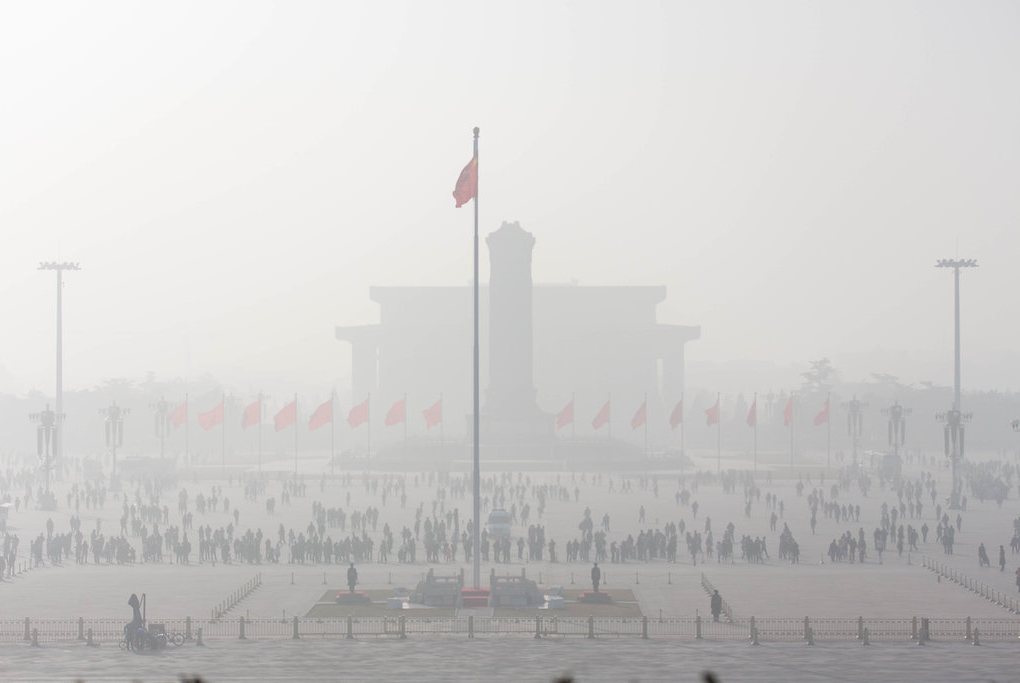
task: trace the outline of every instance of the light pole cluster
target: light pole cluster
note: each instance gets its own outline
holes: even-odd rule
[[[910,408],[905,408],[895,401],[893,405],[887,408],[882,409],[882,414],[888,417],[888,444],[893,447],[894,455],[898,455],[899,448],[904,444],[905,436],[906,417],[910,415],[912,411]]]
[[[111,488],[116,488],[116,449],[123,444],[123,419],[130,411],[130,409],[117,406],[114,400],[109,408],[100,409],[99,413],[105,417],[105,427],[106,445],[111,449],[112,461]]]
[[[63,414],[51,410],[48,403],[44,411],[29,414],[30,421],[39,423],[37,430],[37,452],[40,462],[40,467],[45,471],[45,494],[43,499],[40,503],[43,510],[54,510],[56,506],[56,500],[50,489],[50,471],[53,469],[59,441],[59,425],[63,420]]]
[[[155,435],[159,438],[160,446],[160,457],[162,460],[165,456],[165,439],[170,431],[170,406],[162,395],[159,400],[150,406],[154,412],[154,419]]]
[[[964,454],[964,423],[970,420],[973,414],[961,412],[961,356],[960,333],[960,302],[959,285],[961,268],[975,268],[979,266],[975,259],[942,259],[936,262],[936,268],[952,268],[954,273],[954,385],[953,404],[951,410],[936,415],[936,419],[944,424],[945,444],[946,455],[951,460],[953,481],[949,504],[949,509],[957,509],[961,507],[962,483],[959,478],[958,465]]]
[[[855,394],[852,400],[843,402],[841,405],[847,411],[848,435],[852,438],[853,458],[853,464],[856,469],[858,463],[858,441],[863,432],[863,422],[864,410],[869,406],[866,402],[859,401]]]

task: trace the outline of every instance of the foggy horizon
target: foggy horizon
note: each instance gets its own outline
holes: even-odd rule
[[[0,27],[0,57],[21,67],[0,74],[9,105],[3,109],[0,217],[14,244],[0,255],[0,318],[9,322],[0,345],[0,392],[53,392],[54,274],[35,271],[39,261],[77,261],[83,269],[64,276],[64,388],[83,391],[112,378],[212,378],[239,391],[326,392],[350,377],[350,349],[333,337],[334,327],[377,322],[370,286],[467,286],[471,276],[471,212],[454,209],[450,191],[471,153],[471,128],[480,126],[480,233],[483,238],[505,221],[517,221],[537,239],[532,270],[535,284],[666,286],[659,323],[701,326],[701,338],[687,346],[688,389],[734,386],[724,368],[750,364],[795,369],[827,356],[848,383],[886,372],[908,383],[952,384],[952,275],[932,267],[939,258],[975,258],[981,267],[961,274],[963,390],[1017,390],[1020,355],[1008,341],[1020,324],[999,310],[1013,288],[1008,254],[1016,252],[1020,99],[1007,84],[1020,49],[1012,34],[1020,10],[1010,3],[787,4],[519,6],[509,9],[444,2],[442,10],[406,2],[368,7],[270,4],[66,5],[56,14],[31,5],[7,6]],[[483,244],[480,282],[488,281],[488,257]],[[743,391],[768,391],[752,375]]]

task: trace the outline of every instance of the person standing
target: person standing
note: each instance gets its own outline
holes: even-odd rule
[[[591,578],[594,592],[597,593],[599,592],[599,586],[601,578],[601,571],[598,566],[597,562],[595,562],[591,571]]]
[[[349,588],[350,593],[353,594],[356,585],[358,581],[358,575],[357,571],[353,562],[351,562],[349,568],[347,572],[347,581]]]
[[[713,616],[713,620],[718,623],[719,617],[722,610],[722,599],[717,589],[714,591],[710,601],[710,609]]]

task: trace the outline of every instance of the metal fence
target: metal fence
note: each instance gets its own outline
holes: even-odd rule
[[[471,616],[449,617],[400,616],[388,616],[325,618],[228,618],[224,619],[150,618],[148,622],[163,624],[167,633],[184,633],[187,642],[196,643],[203,639],[400,638],[424,636],[570,638],[656,638],[787,642],[796,641],[920,641],[1020,641],[1020,619],[925,618],[917,617],[891,619],[843,618],[755,618],[716,622],[698,617],[565,617],[554,615],[510,617]],[[28,642],[34,644],[77,641],[91,644],[118,642],[123,638],[124,621],[110,619],[26,620],[0,620],[0,643]]]
[[[924,556],[922,560],[922,566],[947,579],[1006,609],[1015,614],[1020,614],[1020,601],[1000,591],[994,589],[980,582],[945,564]]]

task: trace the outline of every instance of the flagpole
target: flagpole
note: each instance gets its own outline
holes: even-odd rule
[[[226,475],[225,466],[225,454],[226,432],[226,415],[227,411],[225,402],[226,396],[224,392],[222,400],[222,404],[223,414],[221,422],[221,436],[222,440],[221,461],[222,472],[224,476]]]
[[[258,420],[258,438],[257,436],[258,453],[259,473],[262,474],[262,392],[259,392],[258,397],[258,409],[259,413]]]
[[[571,434],[572,448],[572,452],[576,445],[576,421],[574,417],[576,413],[575,394],[576,393],[572,392],[571,405],[571,409],[572,413],[571,418],[571,424],[572,430]]]
[[[607,405],[609,408],[609,419],[607,420],[608,428],[607,433],[607,437],[610,442],[612,437],[611,434],[611,424],[612,426],[611,417],[612,413],[611,406],[611,391],[607,397]]]
[[[826,412],[827,434],[827,464],[826,471],[829,470],[831,457],[831,420],[829,416],[831,392],[827,392],[827,397],[825,406]]]
[[[648,455],[648,430],[647,407],[647,391],[644,396],[644,401],[643,405],[645,410],[644,429],[644,454],[647,459]]]
[[[439,456],[441,459],[443,455],[444,445],[443,416],[443,395],[441,392],[440,397],[440,429]]]
[[[790,424],[790,435],[791,457],[790,461],[791,465],[791,475],[794,468],[794,438],[795,419],[793,396],[791,392],[790,403],[790,411],[791,415]]]
[[[186,447],[185,451],[186,459],[186,467],[189,471],[191,469],[190,454],[190,427],[188,398],[188,394],[186,392],[185,403],[185,415],[186,437]]]
[[[336,392],[335,387],[331,392],[330,404],[331,416],[330,422],[331,426],[331,476],[335,481],[335,404]]]
[[[367,446],[366,460],[371,458],[371,421],[370,400],[371,394],[368,392],[366,400],[366,408]]]
[[[716,417],[717,431],[717,474],[721,474],[721,409],[720,398],[721,394],[717,392],[717,401],[716,405],[717,411]]]
[[[476,126],[473,130],[473,160],[476,176],[473,205],[474,211],[474,278],[473,282],[474,308],[473,384],[473,537],[472,541],[473,561],[473,586],[476,591],[480,588],[481,575],[480,558],[480,437],[479,433],[480,427],[479,348],[479,286],[478,187],[479,158],[478,143],[480,129]]]
[[[681,472],[682,474],[685,457],[684,448],[684,436],[685,422],[683,413],[684,411],[684,392],[681,392],[680,405],[680,412],[681,410],[680,419],[680,456]]]
[[[753,399],[754,415],[753,444],[753,471],[756,476],[757,470],[757,413],[756,402],[757,392],[754,392]]]
[[[295,440],[294,438],[295,452],[294,462],[296,475],[298,471],[298,426],[297,395],[295,392],[294,397],[294,412]]]
[[[404,447],[403,451],[405,473],[406,473],[407,461],[408,422],[407,417],[408,412],[407,407],[407,395],[405,392],[404,397],[403,429],[404,433]]]

